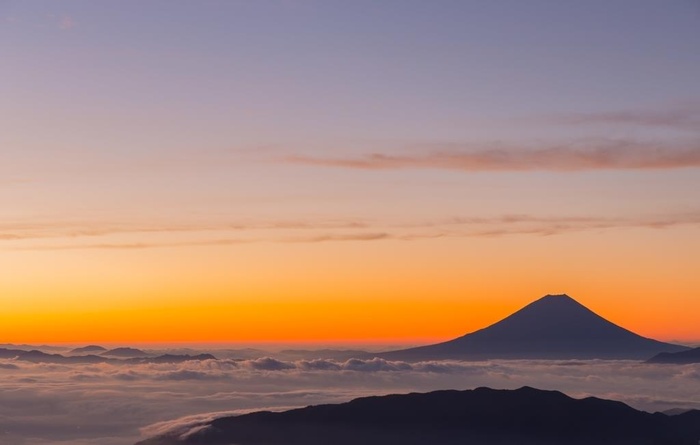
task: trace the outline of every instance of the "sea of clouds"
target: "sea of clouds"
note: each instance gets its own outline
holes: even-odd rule
[[[525,360],[468,362],[454,361],[436,361],[412,363],[374,359],[328,360],[324,359],[285,361],[267,357],[248,360],[216,360],[192,361],[176,364],[132,364],[106,363],[91,365],[41,364],[11,360],[0,360],[0,443],[19,445],[130,445],[143,438],[169,431],[181,431],[185,434],[212,418],[262,409],[282,409],[313,404],[342,402],[360,396],[442,389],[469,389],[481,386],[500,388],[515,388],[527,385],[543,389],[557,389],[575,397],[591,395],[623,401],[636,408],[651,411],[662,411],[674,408],[700,408],[700,365],[655,365],[629,361],[541,361]]]

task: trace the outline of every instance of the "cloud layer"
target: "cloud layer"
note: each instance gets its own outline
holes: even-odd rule
[[[700,365],[666,366],[624,361],[499,361],[477,362],[439,361],[409,363],[379,359],[359,360],[284,360],[262,357],[248,360],[216,360],[194,361],[177,364],[151,364],[129,365],[118,364],[74,365],[37,364],[2,360],[0,368],[0,428],[3,443],[22,445],[36,444],[123,445],[132,444],[141,437],[173,429],[184,433],[213,417],[261,409],[283,409],[311,404],[340,402],[366,395],[453,388],[464,389],[482,386],[513,388],[528,385],[542,388],[563,390],[573,396],[593,395],[622,400],[638,408],[654,411],[675,408],[700,408],[700,403],[694,395],[700,393]]]

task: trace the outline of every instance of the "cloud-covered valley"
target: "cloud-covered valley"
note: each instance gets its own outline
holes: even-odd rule
[[[557,389],[574,396],[593,395],[621,400],[637,408],[653,411],[675,408],[700,408],[700,365],[669,366],[644,364],[631,361],[491,361],[479,362],[437,361],[412,363],[374,359],[331,360],[327,359],[281,360],[269,356],[245,360],[226,359],[164,363],[125,364],[119,363],[77,364],[34,363],[7,359],[0,361],[0,442],[21,445],[35,444],[120,445],[132,444],[141,438],[172,429],[188,429],[212,417],[261,409],[279,409],[312,404],[342,402],[358,396],[451,388],[464,389],[486,386],[497,388],[515,388],[526,385],[547,389]]]

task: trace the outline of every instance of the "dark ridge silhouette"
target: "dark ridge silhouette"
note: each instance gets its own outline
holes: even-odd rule
[[[700,435],[700,411],[696,410],[673,416],[657,413],[653,414],[636,410],[621,402],[596,398],[574,399],[556,391],[546,391],[525,387],[516,390],[497,390],[486,388],[463,391],[441,391],[361,398],[343,404],[314,406],[282,412],[259,412],[238,416],[221,418],[193,427],[190,431],[173,433],[141,441],[136,445],[319,445],[323,444],[350,445],[426,445],[489,444],[510,445],[534,444],[679,445],[697,445]]]
[[[67,353],[77,355],[84,354],[96,354],[101,353],[107,351],[107,349],[101,346],[95,345],[87,345],[89,346],[80,347],[73,349]]]
[[[649,363],[672,364],[685,364],[700,363],[700,347],[692,349],[673,353],[667,352],[659,353],[647,361]]]
[[[216,357],[210,354],[188,355],[178,355],[168,354],[152,357],[138,357],[122,359],[95,355],[81,355],[65,356],[58,354],[51,354],[36,350],[27,351],[23,350],[0,348],[0,359],[11,359],[37,363],[72,364],[91,364],[96,363],[131,364],[154,363],[178,363],[195,360],[216,360]]]
[[[88,364],[106,362],[106,358],[94,355],[65,356],[58,354],[51,354],[36,350],[27,351],[23,350],[0,348],[0,359],[12,359],[36,363],[74,364],[81,363]]]
[[[253,359],[268,356],[271,354],[270,352],[251,348],[237,349],[215,348],[209,348],[205,347],[196,349],[188,347],[175,347],[177,348],[154,349],[149,349],[148,352],[154,356],[171,355],[182,356],[189,355],[194,356],[204,354],[210,354],[217,357],[219,359]]]
[[[30,351],[31,350],[39,350],[43,352],[61,352],[65,351],[65,347],[49,345],[39,345],[17,344],[12,344],[6,343],[4,344],[0,344],[0,348],[1,348]]]
[[[101,355],[105,356],[125,358],[129,358],[146,357],[150,355],[142,350],[128,347],[121,347],[119,348],[112,349],[102,352]]]
[[[666,343],[643,337],[610,322],[596,314],[567,295],[547,295],[491,326],[443,343],[383,353],[376,355],[385,359],[415,361],[442,359],[480,360],[487,359],[630,359],[644,360],[661,352],[676,352],[689,349],[684,346]]]

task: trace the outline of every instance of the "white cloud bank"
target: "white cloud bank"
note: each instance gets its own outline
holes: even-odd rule
[[[700,365],[651,365],[628,361],[496,361],[476,362],[438,361],[411,363],[375,359],[282,361],[270,357],[252,360],[212,360],[174,364],[117,365],[113,364],[79,365],[36,364],[9,360],[0,361],[0,443],[19,445],[130,445],[141,438],[173,429],[184,434],[215,417],[261,409],[280,409],[311,404],[343,402],[359,396],[452,388],[467,389],[476,387],[515,388],[526,385],[547,389],[558,389],[576,397],[590,395],[621,400],[637,408],[652,411],[674,408],[700,408]]]

